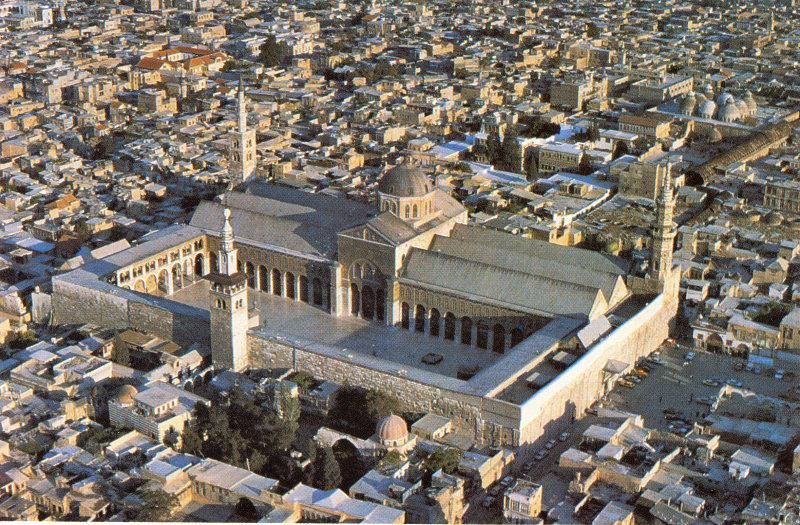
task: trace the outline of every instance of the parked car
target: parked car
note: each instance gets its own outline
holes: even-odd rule
[[[545,447],[547,450],[551,450],[556,444],[556,440],[552,439],[545,444]]]
[[[623,379],[619,381],[619,383],[620,385],[627,388],[634,388],[635,386],[636,385],[632,382],[625,379]]]
[[[648,373],[644,368],[640,367],[633,369],[632,374],[633,374],[642,379],[646,378],[649,374]]]
[[[534,457],[535,461],[540,461],[544,459],[548,454],[549,453],[545,450],[540,450],[539,453],[538,451]]]
[[[774,379],[779,380],[783,380],[784,376],[784,372],[785,373],[783,369],[779,369],[775,372]]]
[[[485,497],[481,504],[484,508],[489,508],[493,506],[496,500],[495,498],[491,496],[486,496],[488,497]]]
[[[685,360],[691,362],[695,357],[695,352],[691,351],[687,353],[685,357]]]
[[[501,480],[500,485],[505,488],[507,488],[511,486],[514,482],[515,481],[514,477],[510,476],[506,476]]]
[[[734,366],[734,368],[736,371],[740,371],[744,369],[745,368],[745,364],[741,362],[737,362]]]
[[[753,371],[754,367],[755,366],[753,362],[748,362],[746,365],[746,371],[751,372]]]
[[[533,461],[527,461],[523,466],[523,470],[524,472],[528,472],[532,470],[535,465]]]
[[[496,485],[492,487],[491,487],[488,493],[491,496],[497,496],[505,489],[500,485]]]
[[[439,364],[444,358],[442,355],[434,353],[428,353],[422,357],[422,362],[426,364],[433,365]]]
[[[761,367],[759,366],[754,366],[753,370],[752,372],[756,375],[760,375],[762,371]]]
[[[710,387],[717,387],[720,385],[718,381],[711,379],[705,379],[704,381],[703,379],[703,384]]]
[[[559,441],[564,442],[571,436],[570,432],[562,432],[559,436]]]

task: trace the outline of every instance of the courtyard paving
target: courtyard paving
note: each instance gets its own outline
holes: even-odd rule
[[[345,353],[353,351],[390,361],[404,366],[417,368],[450,377],[456,377],[459,369],[471,367],[481,370],[496,362],[503,355],[431,336],[357,318],[347,317],[337,318],[314,306],[250,289],[248,294],[251,308],[256,308],[260,315],[260,330],[271,335],[279,336],[288,341],[309,341],[342,349]],[[200,281],[175,292],[169,299],[208,310],[209,281]],[[443,356],[443,361],[434,365],[425,364],[421,360],[427,353],[435,353]]]

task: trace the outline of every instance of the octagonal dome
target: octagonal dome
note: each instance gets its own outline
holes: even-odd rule
[[[378,184],[378,191],[385,194],[397,197],[421,197],[431,192],[432,188],[426,176],[419,168],[405,164],[394,167],[386,172]]]

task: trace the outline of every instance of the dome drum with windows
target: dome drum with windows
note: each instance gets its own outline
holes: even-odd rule
[[[404,220],[414,222],[429,218],[435,211],[434,195],[435,189],[424,173],[418,168],[407,164],[403,164],[388,170],[379,182],[377,187],[378,197],[378,204],[380,211],[389,212]]]

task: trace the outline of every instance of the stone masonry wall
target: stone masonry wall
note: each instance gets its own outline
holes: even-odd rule
[[[397,398],[404,410],[419,412],[432,412],[452,418],[455,426],[474,433],[480,443],[484,438],[484,420],[488,417],[500,422],[509,429],[517,427],[519,420],[519,409],[509,403],[432,386],[353,363],[345,358],[337,359],[266,338],[251,332],[248,338],[250,367],[260,368],[281,367],[305,371],[319,378],[343,384],[347,383],[383,391]]]

